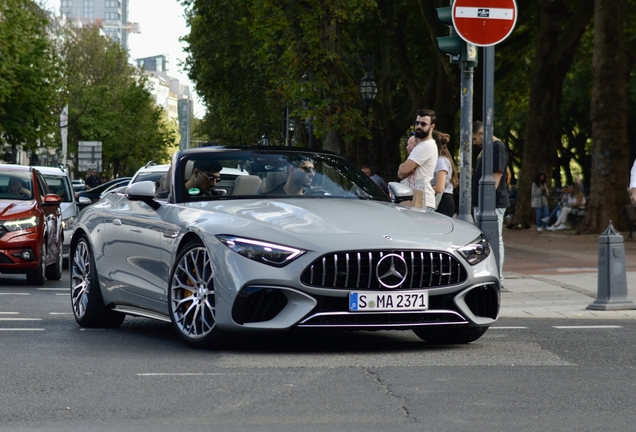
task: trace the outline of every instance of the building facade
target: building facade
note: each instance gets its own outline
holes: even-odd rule
[[[129,0],[60,0],[60,14],[79,21],[88,25],[96,25],[104,30],[105,34],[120,44],[123,48],[128,49],[128,36],[131,31],[136,31],[128,20]]]

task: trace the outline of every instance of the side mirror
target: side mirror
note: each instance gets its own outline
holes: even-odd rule
[[[404,201],[408,201],[413,199],[413,190],[407,186],[401,183],[397,182],[389,182],[388,184],[390,195],[391,200],[395,203],[399,203]]]
[[[60,205],[62,201],[62,199],[59,195],[53,194],[47,194],[44,198],[43,204],[41,205],[46,206],[53,206]]]
[[[84,196],[80,196],[77,201],[79,205],[84,206],[86,206],[92,204],[92,200],[88,197]]]
[[[132,201],[141,201],[147,204],[155,210],[159,208],[160,204],[154,200],[155,196],[156,188],[156,183],[153,181],[143,181],[128,185],[125,192],[127,198]]]

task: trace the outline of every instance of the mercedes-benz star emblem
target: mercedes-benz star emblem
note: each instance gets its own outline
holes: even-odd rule
[[[376,276],[381,285],[387,288],[395,288],[400,286],[405,281],[408,274],[408,267],[404,258],[400,255],[392,253],[384,256],[380,259],[376,267]]]

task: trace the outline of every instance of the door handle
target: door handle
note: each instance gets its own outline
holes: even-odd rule
[[[121,220],[119,219],[113,219],[112,224],[113,222],[113,225],[117,226],[121,226],[122,224]]]

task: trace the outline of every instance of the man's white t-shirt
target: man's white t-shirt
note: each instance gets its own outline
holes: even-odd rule
[[[413,160],[418,166],[411,175],[407,184],[412,188],[423,191],[424,199],[423,206],[435,208],[435,193],[430,183],[433,177],[438,158],[438,149],[434,139],[428,139],[418,144],[410,154],[408,159]]]

